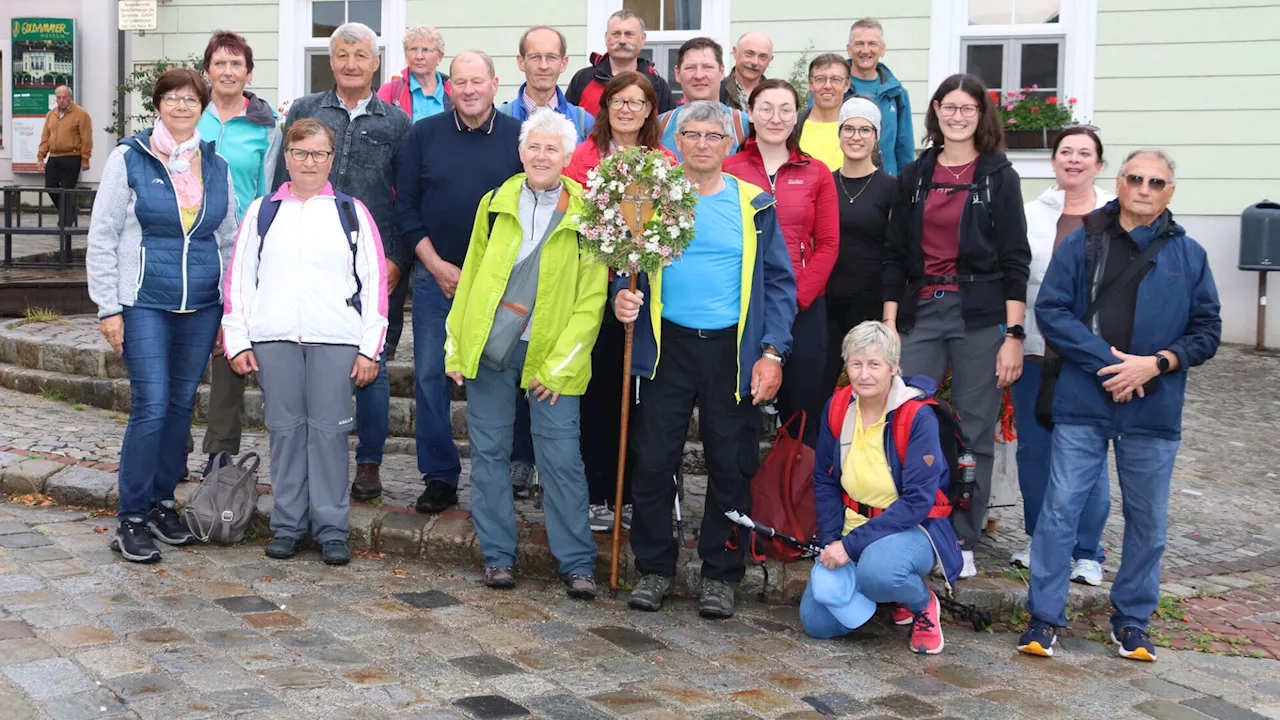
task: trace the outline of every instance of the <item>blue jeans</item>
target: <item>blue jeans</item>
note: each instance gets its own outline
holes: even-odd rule
[[[379,371],[373,382],[364,387],[357,387],[355,392],[357,444],[355,450],[356,463],[381,464],[389,426],[389,383],[386,352],[379,357]]]
[[[475,379],[466,381],[468,434],[471,440],[471,514],[486,566],[509,566],[515,564],[517,534],[510,480],[510,461],[518,401],[529,406],[533,443],[545,496],[546,529],[548,541],[562,574],[593,575],[598,550],[588,524],[588,497],[585,473],[579,447],[579,397],[561,395],[553,406],[550,401],[537,401],[532,395],[516,400],[528,344],[520,342],[508,367],[502,373],[480,365]]]
[[[1050,474],[1051,433],[1035,419],[1035,406],[1043,368],[1042,363],[1024,360],[1022,377],[1012,386],[1012,401],[1017,433],[1017,447],[1016,454],[1019,484],[1024,508],[1024,528],[1028,539],[1034,536]],[[1076,541],[1072,555],[1073,559],[1088,559],[1104,562],[1106,555],[1100,541],[1110,510],[1109,480],[1107,466],[1103,463],[1100,479],[1086,500],[1076,532]]]
[[[415,262],[413,281],[413,323],[415,390],[415,431],[418,468],[425,483],[438,481],[457,487],[461,470],[458,452],[454,443],[450,415],[452,381],[445,376],[444,366],[445,322],[452,305],[452,299],[445,296],[433,277],[420,262]]]
[[[125,306],[123,310],[124,335],[123,356],[130,381],[132,407],[123,441],[118,474],[119,490],[119,517],[138,520],[146,516],[153,502],[173,500],[176,483],[186,474],[185,449],[196,392],[210,354],[222,315],[221,307],[215,306],[189,313],[181,313]]]
[[[1107,460],[1108,441],[1114,444],[1125,524],[1121,564],[1111,589],[1113,627],[1134,626],[1145,629],[1158,601],[1161,559],[1166,543],[1168,498],[1174,462],[1180,442],[1173,440],[1130,434],[1112,437],[1112,430],[1103,427],[1057,424],[1052,434],[1050,479],[1032,545],[1030,589],[1027,608],[1034,618],[1061,628],[1067,624],[1064,609],[1068,593],[1071,552],[1086,501],[1095,488]]]
[[[914,612],[923,611],[929,602],[931,593],[923,578],[935,566],[935,553],[929,538],[923,529],[916,527],[911,529],[881,538],[866,547],[857,561],[855,574],[858,592],[877,603],[897,603]],[[821,638],[831,638],[849,633],[853,630],[841,624],[827,609],[813,598],[812,590],[807,587],[800,605],[800,619],[805,632],[811,636]]]

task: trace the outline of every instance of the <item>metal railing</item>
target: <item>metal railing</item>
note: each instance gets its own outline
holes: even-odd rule
[[[87,197],[86,207],[91,207],[96,193],[96,189],[84,188],[47,188],[39,186],[13,186],[3,187],[4,224],[0,231],[4,238],[3,267],[40,267],[65,268],[84,264],[83,260],[74,259],[72,237],[88,235],[88,226],[79,227],[81,199]],[[13,235],[40,236],[55,236],[60,240],[55,262],[13,260]],[[24,194],[36,194],[35,227],[22,225],[22,202]],[[45,201],[51,196],[57,196],[57,202],[51,202],[55,210],[56,225],[45,227]]]

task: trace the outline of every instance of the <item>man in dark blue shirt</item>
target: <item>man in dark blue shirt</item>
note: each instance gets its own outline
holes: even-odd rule
[[[492,60],[481,51],[465,51],[457,55],[450,67],[452,110],[417,122],[402,143],[396,190],[396,219],[404,243],[414,248],[413,311],[417,457],[426,488],[415,505],[419,512],[439,512],[456,503],[461,463],[453,441],[450,417],[450,384],[444,373],[445,325],[469,243],[479,201],[483,195],[523,169],[518,152],[519,122],[493,108],[498,85]]]

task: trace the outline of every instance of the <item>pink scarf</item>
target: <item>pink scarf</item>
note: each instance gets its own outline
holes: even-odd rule
[[[151,140],[152,149],[159,155],[167,157],[167,167],[173,181],[179,204],[183,209],[199,205],[203,195],[202,181],[198,174],[192,170],[192,161],[197,155],[201,139],[198,130],[194,131],[192,137],[179,144],[161,120],[157,120],[152,133]]]

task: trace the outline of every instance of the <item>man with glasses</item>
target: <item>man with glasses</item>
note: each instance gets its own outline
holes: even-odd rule
[[[409,115],[413,123],[436,114],[452,109],[449,76],[437,70],[445,51],[444,41],[440,32],[430,25],[417,25],[407,28],[403,43],[403,47],[408,66],[399,74],[379,89],[378,95],[382,100],[402,109]]]
[[[817,56],[809,65],[808,78],[812,106],[800,115],[798,122],[801,128],[800,143],[801,150],[826,164],[833,173],[843,166],[844,156],[841,148],[838,128],[839,112],[850,84],[849,67],[843,58],[833,52]]]
[[[676,65],[676,77],[682,88],[684,95],[683,102],[690,103],[700,101],[716,102],[724,73],[722,48],[718,43],[708,37],[698,37],[685,42],[678,50]],[[676,137],[682,105],[665,112],[659,116],[662,145],[682,159]],[[732,139],[729,154],[736,153],[749,134],[749,121],[746,114],[721,102],[720,104],[731,117]]]
[[[312,118],[331,128],[336,139],[329,180],[334,189],[360,199],[376,223],[384,250],[389,294],[389,327],[386,345],[379,359],[379,373],[373,382],[356,390],[357,472],[350,492],[353,500],[370,501],[382,495],[380,468],[389,426],[390,394],[386,368],[387,356],[392,355],[403,324],[403,304],[409,280],[400,283],[402,274],[407,276],[413,257],[412,246],[402,243],[395,222],[395,190],[393,183],[398,168],[397,147],[410,128],[410,118],[373,93],[372,88],[380,63],[375,32],[363,23],[346,23],[336,29],[329,40],[330,64],[335,80],[334,88],[294,100],[289,110],[284,130],[301,119]],[[281,146],[273,184],[273,190],[290,178]]]
[[[539,107],[548,107],[570,119],[574,124],[579,143],[585,140],[594,124],[594,118],[582,108],[569,102],[558,87],[558,81],[568,64],[566,39],[561,31],[546,25],[538,25],[527,29],[520,39],[517,61],[518,67],[525,75],[526,81],[520,88],[514,101],[506,103],[498,110],[522,123]]]
[[[1155,662],[1157,653],[1147,633],[1147,623],[1157,607],[1171,477],[1179,444],[1188,370],[1213,357],[1221,341],[1220,303],[1205,250],[1178,225],[1166,208],[1175,191],[1175,164],[1162,149],[1132,151],[1120,167],[1116,199],[1086,217],[1083,226],[1067,237],[1052,257],[1035,303],[1037,325],[1062,362],[1052,411],[1053,429],[1049,483],[1032,542],[1030,591],[1027,607],[1033,618],[1017,646],[1025,653],[1051,657],[1057,629],[1068,624],[1064,611],[1078,520],[1096,483],[1105,481],[1108,443],[1114,447],[1125,518],[1124,554],[1112,587],[1112,635],[1121,657]]]
[[[733,136],[730,115],[718,102],[695,101],[682,110],[677,138],[686,177],[695,185],[698,198],[693,240],[678,261],[651,276],[641,275],[638,293],[627,291],[627,278],[615,280],[614,313],[622,323],[636,322],[632,374],[640,377],[640,409],[632,433],[636,460],[632,484],[634,499],[631,543],[641,577],[629,598],[631,608],[656,612],[673,589],[679,547],[672,533],[672,514],[676,491],[672,478],[680,464],[685,436],[696,403],[708,470],[707,500],[698,541],[702,563],[700,614],[721,619],[733,615],[735,586],[745,574],[744,555],[748,541],[723,514],[730,509],[750,512],[750,480],[759,462],[760,405],[776,396],[791,343],[791,326],[796,312],[796,287],[786,243],[779,227],[775,202],[764,190],[721,172]]]
[[[646,75],[653,86],[658,102],[657,112],[664,112],[675,106],[669,86],[650,61],[641,55],[646,39],[645,24],[640,15],[633,10],[623,9],[612,14],[609,18],[605,36],[607,54],[591,53],[589,57],[591,65],[581,69],[573,76],[566,94],[569,102],[581,107],[594,116],[598,113],[601,95],[605,87],[618,72],[633,71]]]
[[[721,84],[720,97],[721,102],[740,111],[747,112],[749,95],[764,78],[767,70],[773,58],[773,42],[761,32],[747,32],[741,36],[732,51],[735,64]]]
[[[869,98],[879,107],[883,119],[880,143],[883,170],[891,175],[897,176],[902,168],[915,159],[912,118],[908,92],[881,61],[886,51],[881,23],[873,18],[862,18],[853,23],[850,32],[848,49],[851,81],[847,96],[859,95]]]

